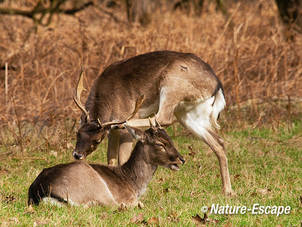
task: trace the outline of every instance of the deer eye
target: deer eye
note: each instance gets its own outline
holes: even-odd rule
[[[156,146],[163,147],[164,149],[165,145],[162,143],[155,143]]]
[[[96,145],[100,144],[101,142],[101,140],[98,140],[94,142]]]
[[[94,140],[93,142],[92,140],[92,145],[90,146],[94,147],[98,145],[101,141],[102,140]]]
[[[161,152],[159,153],[163,152],[161,153],[166,153],[166,148],[164,144],[165,143],[160,142],[162,141],[158,141],[154,140],[156,141],[151,141],[153,142],[149,144],[152,145],[155,149],[156,152]]]

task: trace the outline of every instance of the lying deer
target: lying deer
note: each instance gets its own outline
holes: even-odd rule
[[[140,127],[149,127],[149,122],[147,118],[155,115],[161,125],[167,126],[177,121],[199,138],[203,140],[215,153],[219,162],[224,194],[232,194],[228,165],[223,141],[215,131],[220,128],[217,122],[219,114],[226,106],[222,85],[210,66],[193,54],[168,51],[159,51],[136,56],[132,58],[112,64],[96,79],[91,89],[85,105],[81,104],[80,98],[83,87],[83,79],[81,73],[74,100],[83,113],[81,117],[81,124],[77,134],[77,141],[73,156],[77,159],[81,159],[93,152],[109,131],[108,153],[107,151],[109,165],[122,164],[127,160],[130,155],[133,140],[127,131],[111,130],[99,127],[100,123],[116,120],[126,120],[138,97],[144,95],[145,99],[137,113],[132,120],[127,123],[131,126]]]
[[[114,167],[95,164],[88,164],[84,161],[76,161],[71,163],[58,165],[43,170],[31,185],[28,192],[28,205],[34,204],[38,205],[41,200],[53,200],[56,202],[67,203],[75,205],[83,205],[134,206],[139,204],[138,200],[143,193],[156,170],[158,166],[163,166],[175,170],[179,170],[179,164],[183,164],[184,160],[175,148],[172,141],[164,130],[157,125],[152,127],[145,131],[125,126],[130,134],[138,140],[128,161],[121,166]]]

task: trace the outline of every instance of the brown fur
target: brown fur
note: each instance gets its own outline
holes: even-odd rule
[[[89,113],[89,118],[91,122],[96,122],[98,118],[102,122],[106,122],[115,120],[120,121],[126,120],[135,107],[136,101],[143,94],[145,98],[140,109],[148,108],[155,103],[155,107],[154,112],[150,112],[149,116],[156,114],[158,122],[162,125],[169,125],[176,121],[174,114],[174,110],[178,103],[182,101],[188,101],[202,98],[206,99],[214,95],[221,86],[220,82],[209,65],[193,54],[168,51],[158,51],[136,56],[126,60],[115,63],[106,68],[102,74],[96,79],[91,89],[85,105],[86,109]],[[79,130],[76,148],[74,154],[78,154],[86,156],[92,152],[91,145],[102,138],[107,130],[95,130],[95,139],[89,141],[83,138],[88,130],[82,128],[89,124],[84,113],[81,118],[82,125]],[[163,87],[167,87],[167,98],[160,110],[158,105],[160,97],[160,92]],[[137,113],[134,119],[141,118]]]
[[[129,125],[142,127],[148,125],[148,121],[140,118],[146,118],[154,115],[161,125],[168,126],[177,120],[180,121],[176,116],[178,107],[184,103],[193,103],[197,102],[202,103],[214,96],[213,106],[215,102],[220,103],[224,103],[224,98],[222,85],[209,65],[193,54],[168,51],[159,51],[136,56],[132,58],[112,64],[97,78],[92,87],[86,103],[86,108],[89,113],[89,117],[82,115],[82,125],[78,132],[76,149],[73,154],[75,158],[82,158],[86,156],[96,148],[93,144],[102,139],[108,130],[103,129],[95,130],[93,136],[87,137],[88,131],[84,128],[98,119],[102,122],[115,121],[122,121],[127,119],[135,108],[136,101],[142,95],[145,97],[144,101]],[[224,194],[233,194],[228,168],[227,159],[224,148],[223,141],[216,133],[212,133],[214,128],[218,128],[217,119],[219,112],[214,116],[209,116],[211,126],[205,128],[206,132],[202,135],[196,135],[205,141],[215,153],[219,161],[223,185]],[[108,163],[111,165],[122,164],[127,160],[130,155],[131,150],[121,149],[126,147],[130,148],[131,146],[127,133],[121,133],[110,130],[108,149]],[[188,128],[183,122],[179,122]],[[219,111],[223,110],[223,106]]]
[[[132,153],[130,158],[123,166],[113,167],[95,164],[88,164],[84,161],[78,161],[66,164],[62,164],[49,168],[43,170],[31,185],[28,192],[28,204],[39,204],[40,200],[46,197],[51,197],[66,203],[73,202],[77,204],[92,205],[92,204],[109,205],[137,205],[139,198],[152,177],[158,165],[164,166],[172,169],[179,164],[183,164],[184,160],[175,148],[171,140],[163,129],[157,127],[153,127],[143,132],[137,129],[131,129],[136,135],[140,137]]]

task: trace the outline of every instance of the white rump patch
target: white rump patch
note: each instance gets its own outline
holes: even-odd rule
[[[208,133],[208,129],[212,129],[212,126],[219,128],[219,126],[217,122],[217,118],[219,114],[225,106],[225,101],[221,88],[216,94],[216,95],[206,100],[200,99],[193,102],[181,102],[175,109],[175,115],[179,122],[181,123],[195,135],[201,138],[205,138]]]
[[[221,89],[220,88],[215,97],[215,100],[213,105],[212,118],[212,122],[217,129],[221,128],[217,122],[218,117],[220,112],[225,108],[226,104],[225,99],[223,93]]]

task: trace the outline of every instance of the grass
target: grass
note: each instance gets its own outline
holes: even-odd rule
[[[291,123],[290,128],[286,123],[274,131],[270,127],[233,129],[223,132],[228,152],[229,166],[233,188],[238,195],[230,198],[222,195],[221,188],[221,182],[217,159],[205,144],[182,131],[180,127],[167,129],[169,133],[173,138],[176,146],[186,159],[185,165],[177,172],[172,172],[167,169],[159,168],[141,200],[146,206],[142,209],[136,208],[124,210],[118,210],[114,208],[94,207],[89,208],[65,206],[61,207],[43,204],[32,209],[27,207],[27,191],[30,184],[42,169],[59,163],[72,161],[71,149],[55,142],[49,142],[53,149],[45,149],[50,145],[45,142],[37,149],[35,149],[36,138],[32,137],[23,153],[15,152],[9,155],[4,154],[20,148],[16,146],[1,146],[0,151],[0,196],[0,219],[3,226],[10,225],[28,225],[67,226],[71,225],[80,226],[124,226],[149,225],[172,226],[186,226],[203,225],[192,217],[198,215],[203,218],[201,207],[214,204],[251,207],[256,203],[265,206],[291,206],[291,212],[287,215],[254,215],[250,213],[242,215],[223,215],[207,213],[208,221],[204,224],[230,226],[300,226],[302,219],[302,204],[301,200],[302,192],[302,180],[301,176],[302,168],[302,121],[296,120]],[[96,152],[87,158],[91,162],[106,163],[106,143],[102,143]]]
[[[73,16],[55,15],[49,27],[35,26],[29,18],[0,14],[0,121],[0,226],[13,225],[56,225],[60,226],[79,225],[107,226],[142,225],[183,226],[203,225],[201,207],[217,203],[221,205],[244,205],[250,208],[255,202],[264,205],[288,205],[292,207],[291,214],[277,217],[273,215],[215,215],[207,213],[210,220],[204,224],[228,226],[300,226],[302,218],[302,184],[301,180],[302,164],[301,154],[302,134],[301,108],[302,80],[302,34],[296,34],[295,39],[289,42],[285,39],[274,0],[242,1],[229,0],[227,6],[229,18],[216,11],[214,1],[206,1],[201,17],[191,17],[164,7],[153,12],[153,19],[147,28],[118,22],[92,6]],[[205,144],[175,127],[168,130],[175,144],[187,161],[179,172],[171,172],[160,167],[142,200],[146,207],[142,210],[137,208],[121,211],[109,208],[96,207],[85,209],[81,207],[58,207],[43,205],[30,209],[26,205],[28,187],[42,169],[59,163],[72,161],[71,152],[74,146],[75,124],[80,112],[73,103],[74,88],[81,66],[85,68],[85,85],[88,89],[96,77],[108,64],[142,53],[163,49],[194,53],[210,64],[223,84],[228,105],[222,131],[227,147],[231,180],[237,197],[225,198],[221,192],[221,182],[217,159]],[[0,7],[10,7],[29,10],[37,0],[12,1],[0,2]],[[105,142],[88,158],[90,162],[106,163]],[[114,9],[110,12],[121,21],[127,21],[124,9]],[[3,70],[8,62],[8,71]],[[84,102],[87,92],[81,97]]]

